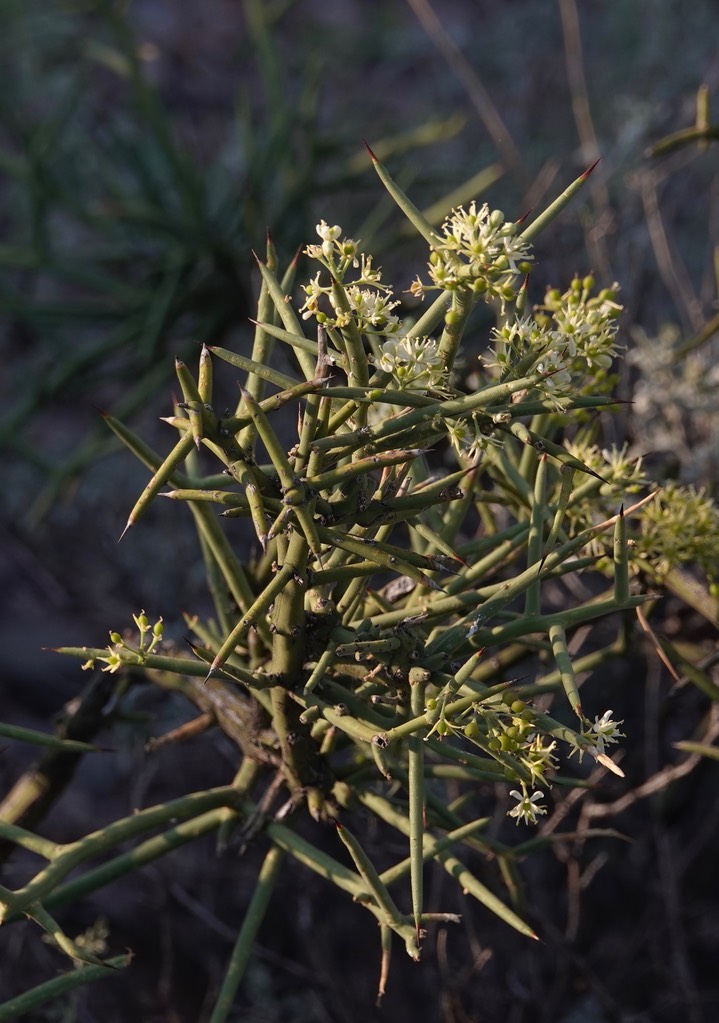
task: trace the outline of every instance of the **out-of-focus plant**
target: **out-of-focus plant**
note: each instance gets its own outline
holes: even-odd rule
[[[361,245],[322,220],[306,253],[315,266],[293,306],[291,275],[278,276],[275,249],[268,243],[252,348],[245,354],[205,344],[196,378],[182,360],[175,365],[183,399],[167,422],[178,432],[173,450],[162,457],[112,416],[106,422],[153,473],[128,518],[127,533],[159,495],[188,508],[196,524],[216,616],[208,621],[190,618],[192,657],[164,642],[163,622],[138,613],[134,619],[139,636],[112,631],[108,647],[61,649],[126,682],[139,675],[184,694],[235,740],[241,758],[230,783],[145,809],[64,847],[47,842],[15,822],[0,824],[0,835],[43,856],[48,862],[19,890],[0,889],[3,920],[29,916],[75,959],[94,967],[98,961],[64,934],[51,911],[209,831],[264,836],[269,847],[212,1016],[213,1023],[226,1019],[283,860],[295,859],[359,902],[379,922],[382,963],[379,996],[385,989],[393,933],[417,960],[427,927],[454,914],[426,912],[422,877],[429,861],[446,870],[463,890],[524,935],[537,937],[518,911],[515,830],[490,837],[486,828],[495,810],[519,824],[534,825],[548,812],[551,786],[585,784],[567,773],[563,755],[589,756],[619,776],[623,772],[610,755],[623,734],[599,691],[582,700],[579,677],[623,652],[622,629],[607,646],[597,639],[580,658],[569,644],[574,631],[616,612],[639,607],[649,598],[634,591],[632,562],[650,557],[632,517],[648,501],[633,498],[644,478],[623,449],[600,450],[588,417],[613,404],[611,366],[619,352],[617,286],[598,290],[592,277],[577,278],[533,307],[529,298],[534,240],[585,183],[587,171],[527,227],[477,203],[453,209],[439,230],[430,226],[373,155],[374,166],[389,193],[429,246],[428,267],[410,289],[426,303],[413,318],[400,319],[396,294]],[[363,821],[369,814],[407,838],[406,857],[381,871],[362,845]],[[246,374],[237,408],[222,416],[213,404],[213,371],[218,359]],[[473,309],[488,305],[497,317],[478,362],[457,370]],[[491,856],[501,867],[510,898],[488,889],[459,854]],[[241,517],[256,534],[259,553],[248,559],[230,543],[221,519]],[[135,837],[138,846],[68,881],[69,872]],[[311,843],[296,826],[305,817],[337,827],[333,853],[325,831]],[[271,362],[278,344],[294,354],[295,373],[279,372]],[[594,581],[590,595],[578,602],[564,586],[581,576]],[[483,798],[447,803],[444,786],[449,781]],[[287,407],[297,416],[297,437],[288,449],[282,439]],[[219,473],[202,474],[198,452],[211,454]],[[565,695],[552,714],[545,698],[557,690]]]
[[[276,36],[283,9],[251,0],[243,4],[247,30],[239,42],[238,64],[246,69],[236,97],[236,116],[212,151],[197,152],[151,77],[157,50],[137,33],[122,6],[108,0],[82,5],[9,4],[3,42],[6,72],[0,110],[3,240],[0,246],[0,293],[12,352],[0,416],[0,446],[36,470],[45,482],[41,495],[34,494],[33,519],[45,512],[61,486],[107,446],[105,431],[99,429],[70,453],[37,441],[39,414],[53,415],[57,401],[77,415],[91,394],[121,417],[131,414],[155,391],[166,374],[165,350],[168,337],[182,354],[190,354],[197,336],[220,341],[246,320],[250,307],[251,250],[270,222],[282,224],[282,243],[290,252],[307,236],[314,196],[349,189],[365,171],[346,159],[347,136],[339,127],[324,134],[319,127],[320,79],[314,72],[287,67]],[[420,147],[459,130],[461,119],[429,123],[387,144]],[[303,51],[307,69],[322,66],[320,43],[314,60]]]
[[[627,427],[634,436],[634,449],[651,457],[663,492],[644,516],[636,542],[636,562],[653,580],[676,594],[712,624],[719,625],[719,511],[715,503],[719,448],[717,442],[719,419],[716,359],[719,315],[702,316],[698,301],[690,302],[691,287],[677,288],[694,329],[685,337],[677,326],[666,322],[654,335],[635,325],[628,360],[634,371],[631,408]],[[697,91],[695,124],[666,136],[650,148],[647,155],[657,163],[664,163],[676,149],[694,148],[693,158],[699,161],[719,136],[719,129],[711,122],[708,84],[704,82]],[[719,250],[713,249],[713,272],[706,275],[713,296],[719,293]],[[664,262],[656,255],[664,277],[676,274],[675,255],[668,246]],[[664,234],[658,209],[652,235]],[[675,660],[681,660],[673,645],[665,642]],[[679,174],[687,174],[687,161],[679,164]],[[713,693],[705,678],[701,688]],[[695,649],[694,660],[702,653]],[[684,569],[692,564],[692,574]]]

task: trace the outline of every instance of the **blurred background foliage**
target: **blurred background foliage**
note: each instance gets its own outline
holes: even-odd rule
[[[170,444],[157,417],[171,411],[174,354],[195,362],[201,340],[234,348],[248,343],[257,284],[252,249],[262,254],[269,227],[284,267],[323,217],[382,254],[387,277],[410,283],[423,257],[382,195],[361,142],[364,138],[431,219],[439,221],[452,205],[479,195],[515,218],[544,203],[601,156],[587,189],[540,240],[543,280],[531,282],[537,300],[548,282],[563,288],[574,273],[593,270],[601,287],[620,281],[628,357],[619,390],[635,404],[603,423],[606,436],[646,456],[652,473],[716,490],[719,467],[717,408],[717,244],[719,201],[716,140],[691,140],[651,151],[664,138],[696,124],[698,91],[704,83],[711,104],[719,91],[715,2],[666,0],[516,0],[495,4],[458,0],[243,0],[139,0],[125,5],[106,0],[2,0],[0,113],[0,347],[0,447],[4,471],[0,549],[2,691],[9,714],[35,725],[78,689],[77,675],[37,652],[41,643],[104,642],[107,626],[144,606],[171,619],[190,609],[202,579],[192,538],[173,518],[171,547],[162,536],[168,522],[155,512],[118,552],[115,543],[145,476],[108,435],[97,408],[117,414],[159,446]],[[514,997],[490,996],[485,1019],[668,1019],[688,1006],[691,1022],[713,1018],[688,961],[684,927],[660,903],[659,918],[640,906],[626,970],[643,941],[650,943],[644,984],[632,983],[610,947],[616,936],[598,934],[594,952],[611,973],[595,986],[585,966],[534,966],[508,942],[482,974],[491,953],[475,931],[458,980],[442,947],[434,977],[444,993],[417,988],[418,1006],[435,997],[443,1020],[475,1019],[458,990],[500,981],[503,963],[513,977]],[[266,1018],[355,1020],[352,1007],[343,1006],[317,961],[297,985],[311,994],[312,1013],[290,992],[270,991],[263,959],[251,977]],[[67,829],[108,792],[125,803],[153,788],[139,755],[63,811]],[[622,711],[655,736],[671,684],[649,665],[647,696]],[[669,604],[665,619],[675,634],[707,634],[678,604]],[[610,875],[600,892],[627,891],[647,866],[637,852],[625,877]],[[693,821],[705,823],[694,866],[717,829],[716,808],[700,815],[698,787]],[[665,953],[646,936],[662,931],[656,920],[675,931]],[[298,918],[315,919],[299,893],[288,893]],[[659,767],[658,750],[647,738],[646,776]],[[705,711],[690,701],[682,704],[686,727]],[[190,868],[177,882],[187,894],[198,877]],[[645,1017],[647,976],[659,987]],[[662,977],[662,954],[672,958],[675,980]],[[190,956],[181,939],[173,948],[180,963]],[[558,862],[544,877],[564,884]],[[671,855],[655,878],[666,884]],[[622,989],[634,1015],[622,1016]],[[175,894],[191,917],[198,908]]]
[[[713,152],[690,147],[668,157],[647,159],[646,145],[692,119],[698,67],[710,72],[711,4],[698,2],[686,26],[679,6],[668,3],[581,4],[582,26],[574,0],[551,4],[524,0],[495,7],[446,2],[436,11],[425,1],[326,5],[297,2],[202,5],[142,2],[124,6],[105,0],[50,4],[6,0],[3,43],[6,73],[0,107],[3,242],[0,248],[0,294],[5,312],[6,388],[0,419],[0,443],[25,469],[9,500],[31,525],[38,522],[79,471],[112,443],[93,415],[93,403],[122,416],[138,415],[167,381],[167,350],[190,358],[199,340],[219,343],[242,334],[251,311],[253,250],[262,250],[267,227],[285,260],[311,236],[318,217],[349,224],[367,247],[400,245],[402,230],[375,186],[361,142],[365,137],[421,205],[439,220],[451,204],[491,189],[492,202],[518,217],[599,157],[603,162],[582,199],[543,243],[543,261],[556,284],[589,265],[603,284],[621,280],[628,320],[653,333],[668,320],[688,334],[701,332],[717,292],[711,245],[717,195]],[[682,33],[688,42],[668,73],[666,56]],[[400,248],[396,263],[407,271],[411,255]]]

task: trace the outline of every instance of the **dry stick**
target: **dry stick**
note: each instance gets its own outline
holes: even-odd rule
[[[99,675],[66,708],[58,728],[58,741],[72,740],[65,746],[48,752],[26,770],[0,802],[0,820],[32,829],[63,792],[80,760],[80,754],[71,750],[84,745],[105,722],[104,714],[115,687],[115,680],[105,675]],[[5,842],[0,842],[0,863],[10,851]]]
[[[584,807],[582,814],[583,820],[588,821],[609,816],[615,817],[622,813],[636,802],[660,792],[673,782],[691,773],[702,760],[701,753],[690,753],[688,757],[676,764],[668,766],[653,775],[642,784],[611,803],[597,803]],[[710,710],[706,731],[700,742],[710,746],[719,734],[719,705],[714,704]]]
[[[683,309],[693,331],[699,332],[704,325],[704,317],[689,276],[676,248],[672,249],[666,235],[657,197],[656,184],[657,176],[655,172],[640,175],[640,191],[651,242],[660,275],[664,283],[678,307]]]
[[[381,950],[381,964],[377,995],[375,1004],[377,1008],[381,1007],[382,1000],[386,991],[387,979],[388,981],[391,956],[391,940],[392,930],[385,924],[380,922]]]
[[[584,66],[579,19],[575,0],[558,0],[564,40],[565,62],[574,118],[581,145],[582,158],[585,163],[593,163],[602,156],[592,117]],[[606,184],[598,178],[593,178],[589,187],[597,209],[597,219],[602,226],[602,230],[595,229],[587,233],[587,245],[593,253],[593,261],[602,275],[611,281],[613,274],[605,240],[606,234],[612,215],[609,193]]]
[[[523,164],[521,154],[514,143],[507,127],[482,82],[461,51],[447,33],[428,0],[407,0],[415,15],[450,67],[460,80],[498,150],[506,166],[516,171],[520,171]]]
[[[681,678],[678,674],[668,658],[642,610],[641,607],[636,607],[635,611],[642,630],[647,634],[657,655],[666,668],[677,683],[681,685]]]

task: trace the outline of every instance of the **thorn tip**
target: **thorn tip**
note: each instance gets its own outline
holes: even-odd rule
[[[374,164],[375,163],[379,162],[377,157],[366,140],[362,139],[363,142]]]
[[[581,176],[585,180],[588,178],[597,166],[601,160],[600,156],[590,167],[585,170]]]

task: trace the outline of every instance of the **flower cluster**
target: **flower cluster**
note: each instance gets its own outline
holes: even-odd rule
[[[682,347],[682,335],[676,326],[667,323],[651,336],[635,325],[632,330],[632,345],[627,354],[627,362],[639,371],[632,393],[632,405],[628,410],[633,432],[643,450],[651,450],[656,456],[661,454],[667,465],[667,474],[687,484],[716,479],[719,475],[719,432],[716,428],[717,398],[719,391],[719,367],[707,344],[689,351]],[[666,402],[671,392],[671,403]]]
[[[719,507],[703,490],[669,481],[656,499],[647,505],[642,516],[640,533],[636,539],[636,551],[639,558],[649,563],[654,574],[664,577],[673,566],[696,562],[713,581],[719,576]]]
[[[573,441],[565,440],[564,445],[569,454],[581,462],[600,477],[604,482],[594,479],[585,483],[583,489],[575,493],[567,512],[568,522],[576,529],[581,530],[616,512],[618,505],[628,495],[635,494],[648,483],[642,464],[642,458],[630,456],[627,444],[602,448],[595,444],[588,443],[580,438]]]
[[[545,736],[536,730],[535,713],[525,702],[509,692],[498,702],[472,704],[453,721],[448,711],[448,693],[427,699],[427,719],[432,725],[425,739],[434,734],[444,737],[454,733],[501,757],[503,763],[512,777],[512,768],[506,767],[508,758],[516,762],[518,777],[529,775],[532,783],[547,783],[547,773],[556,769],[557,763],[554,751],[557,745],[554,740],[547,741]],[[528,796],[526,784],[522,779],[522,794],[513,789],[511,793],[520,803],[508,814],[526,823],[536,823],[537,816],[547,811],[536,802],[543,795],[540,791]]]
[[[304,251],[309,257],[320,261],[337,280],[342,280],[349,267],[359,265],[358,256],[358,243],[351,239],[342,237],[342,228],[338,225],[330,226],[322,219],[316,227],[316,232],[322,240],[321,245],[308,245]]]
[[[497,413],[490,418],[486,413],[473,411],[470,415],[466,415],[459,419],[448,419],[445,424],[448,438],[457,453],[471,464],[476,463],[490,443],[501,448],[503,441],[502,435],[497,435],[496,428],[500,424],[505,425],[511,421],[511,416],[504,412]]]
[[[522,700],[509,693],[497,708],[485,712],[487,724],[488,749],[510,754],[516,760],[519,767],[529,772],[533,782],[546,781],[546,773],[556,768],[556,759],[554,753],[556,742],[552,740],[545,745],[545,739],[536,729],[534,711]]]
[[[566,340],[570,358],[586,364],[586,369],[595,372],[609,370],[617,350],[615,341],[618,328],[617,317],[623,307],[616,302],[617,284],[609,289],[604,289],[596,296],[591,296],[595,283],[591,275],[581,279],[577,276],[563,294],[557,289],[550,289],[546,292],[544,307],[551,315],[557,330]]]
[[[519,225],[506,221],[503,213],[498,210],[491,211],[485,203],[478,210],[473,200],[468,210],[461,206],[453,210],[442,226],[441,233],[431,248],[429,275],[434,286],[442,291],[469,288],[487,298],[498,297],[502,302],[514,298],[512,279],[527,272],[532,264],[531,246],[521,238]],[[422,297],[426,287],[417,278],[411,289],[414,294]]]
[[[514,370],[520,364],[524,372],[534,371],[544,375],[537,388],[551,398],[560,409],[562,398],[579,392],[591,381],[593,394],[611,384],[608,373],[617,350],[616,339],[618,328],[616,318],[622,307],[615,300],[616,288],[603,290],[596,297],[591,295],[594,285],[593,277],[575,278],[564,294],[553,288],[547,291],[544,303],[533,315],[516,319],[493,331],[495,365],[503,375]]]
[[[557,769],[556,742],[538,730],[534,709],[508,691],[501,699],[494,698],[490,703],[477,702],[458,715],[458,719],[452,721],[447,706],[448,697],[445,693],[427,700],[427,719],[431,727],[425,738],[437,733],[441,738],[454,733],[478,744],[483,749],[500,757],[510,778],[514,772],[509,762],[516,762],[516,775],[523,789],[509,792],[519,802],[507,815],[516,818],[517,823],[536,824],[537,817],[547,812],[538,802],[543,798],[543,791],[528,792],[528,784],[550,785],[547,775]],[[612,711],[608,710],[592,722],[583,717],[580,732],[566,731],[565,739],[580,758],[588,752],[611,771],[621,775],[621,770],[607,757],[607,749],[625,735],[618,729],[622,722],[612,720]]]
[[[417,391],[435,391],[442,390],[446,384],[447,375],[443,360],[439,352],[438,342],[433,338],[398,336],[387,339],[381,346],[377,365],[385,372],[391,374],[393,386],[400,390]]]
[[[109,633],[111,642],[107,648],[107,655],[96,658],[107,665],[101,670],[105,672],[116,673],[126,662],[122,652],[128,652],[133,655],[133,662],[137,664],[137,657],[143,658],[154,651],[158,645],[162,641],[164,628],[162,616],[152,625],[143,609],[139,615],[132,616],[139,633],[138,641],[135,647],[127,639],[114,630]],[[95,667],[92,659],[81,665],[85,671]]]
[[[573,746],[572,752],[577,752],[581,763],[584,753],[589,753],[616,774],[622,775],[621,770],[614,765],[607,755],[607,747],[618,742],[619,738],[625,738],[624,733],[620,732],[619,727],[623,722],[612,720],[612,710],[608,710],[601,716],[596,716],[593,723],[587,718],[582,718],[582,727]]]
[[[402,326],[393,311],[400,301],[393,299],[392,288],[381,283],[381,271],[372,267],[372,258],[358,253],[358,242],[342,237],[339,225],[330,227],[322,220],[316,229],[323,241],[321,245],[309,245],[304,252],[320,262],[330,273],[335,285],[321,283],[322,271],[318,272],[303,288],[306,298],[300,312],[303,319],[313,318],[327,327],[341,329],[353,324],[363,333],[393,336]],[[344,278],[351,267],[359,271],[352,283],[343,284]]]
[[[601,755],[606,754],[606,746],[617,743],[619,738],[626,736],[618,730],[623,721],[616,722],[611,718],[612,712],[610,708],[601,717],[596,716],[594,722],[585,734],[593,744],[594,754]]]

